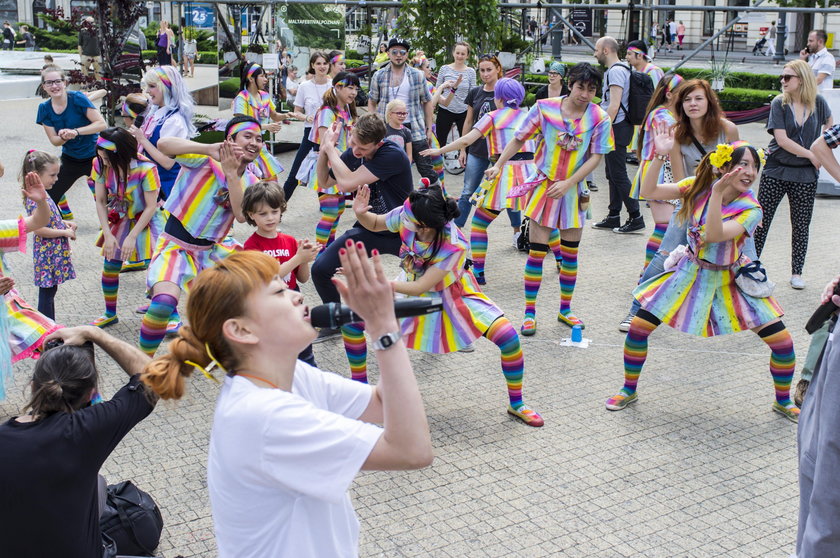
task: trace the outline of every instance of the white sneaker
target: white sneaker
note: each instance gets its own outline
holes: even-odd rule
[[[804,289],[806,285],[804,281],[800,275],[793,275],[790,280],[790,284],[793,289],[800,290]]]
[[[512,244],[514,248],[518,249],[519,245],[518,244],[519,239],[521,235],[521,231],[518,231],[513,233],[513,237]]]
[[[621,321],[618,327],[619,331],[625,333],[629,331],[631,322],[635,316],[631,312]]]

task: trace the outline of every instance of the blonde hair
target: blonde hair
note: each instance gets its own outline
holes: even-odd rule
[[[407,111],[407,106],[404,101],[398,99],[394,99],[387,103],[386,108],[385,115],[386,113],[386,119],[390,117],[392,112],[396,109],[400,107],[406,108]]]
[[[784,67],[792,69],[798,78],[800,83],[799,92],[800,102],[805,105],[810,112],[815,111],[816,99],[818,91],[816,80],[810,67],[804,60],[794,60],[787,63]],[[793,103],[792,94],[785,92],[780,95],[783,105]]]
[[[60,165],[60,159],[54,155],[43,151],[35,150],[31,150],[24,156],[22,167],[19,176],[19,180],[23,183],[25,176],[30,172],[35,172],[40,175],[49,165],[56,164]]]

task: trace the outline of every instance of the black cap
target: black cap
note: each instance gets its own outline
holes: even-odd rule
[[[403,46],[406,50],[410,50],[410,45],[408,41],[397,37],[392,37],[389,41],[387,48],[389,51],[392,47],[399,46]]]

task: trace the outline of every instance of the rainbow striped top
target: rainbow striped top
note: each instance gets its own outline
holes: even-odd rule
[[[705,240],[705,224],[708,207],[708,202],[713,185],[706,192],[699,195],[695,202],[694,209],[688,224],[687,238],[692,251],[700,258],[716,265],[731,265],[736,263],[740,258],[743,246],[748,236],[752,236],[762,219],[763,212],[751,189],[742,193],[731,202],[721,208],[723,222],[734,220],[745,228],[745,233],[729,241],[708,243]],[[695,177],[689,177],[684,179],[677,184],[681,191],[687,190],[694,182]]]
[[[274,103],[269,93],[263,91],[259,91],[259,99],[255,98],[248,90],[243,90],[234,98],[233,105],[233,113],[253,117],[262,125],[270,123],[270,116],[271,112],[276,110]]]
[[[9,252],[20,252],[25,253],[26,249],[26,226],[24,218],[21,217],[17,219],[0,220],[0,276],[6,273],[6,265],[2,258],[2,253]]]
[[[561,180],[569,177],[588,160],[590,154],[605,154],[614,150],[614,141],[610,119],[606,112],[594,103],[590,103],[580,118],[572,121],[563,119],[561,108],[566,96],[538,100],[531,108],[525,120],[515,135],[518,140],[523,141],[539,135],[535,160],[536,168],[550,180]]]
[[[320,127],[330,127],[337,118],[343,119],[344,123],[336,144],[338,150],[342,152],[346,150],[348,146],[349,134],[352,129],[354,122],[348,110],[340,110],[337,112],[327,106],[322,106],[315,115],[310,133],[309,140],[312,142],[320,145]]]
[[[190,235],[194,237],[219,242],[229,233],[234,221],[234,214],[230,206],[228,189],[221,163],[207,156],[194,154],[179,155],[175,161],[182,166],[169,197],[163,208],[179,220]],[[260,179],[247,169],[241,178],[243,189],[257,183]]]
[[[659,82],[664,76],[664,71],[660,68],[652,63],[648,63],[646,67],[641,71],[651,77],[653,83],[653,87],[656,88]]]
[[[138,155],[136,159],[132,159],[129,168],[129,174],[124,191],[118,184],[115,171],[110,166],[103,176],[99,157],[94,159],[92,171],[88,181],[89,185],[92,189],[96,183],[102,183],[107,191],[107,205],[111,207],[118,203],[120,199],[125,201],[124,208],[125,216],[132,220],[138,218],[146,207],[144,192],[158,191],[160,187],[160,182],[157,165],[142,155]]]
[[[473,127],[481,132],[487,139],[488,152],[491,156],[500,155],[515,136],[516,132],[523,126],[529,114],[529,110],[522,108],[515,109],[508,106],[485,114]],[[528,139],[519,152],[533,153],[536,149],[536,141]]]
[[[651,111],[644,123],[644,136],[641,151],[642,160],[652,161],[655,155],[654,136],[654,127],[661,123],[665,123],[669,126],[673,126],[676,122],[674,117],[670,110],[664,106],[658,106]]]

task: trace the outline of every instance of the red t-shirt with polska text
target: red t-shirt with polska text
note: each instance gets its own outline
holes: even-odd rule
[[[285,263],[295,255],[297,250],[297,242],[294,237],[282,233],[278,233],[276,238],[267,238],[255,233],[248,238],[244,244],[245,250],[253,250],[260,251],[274,258],[281,264]],[[283,279],[291,289],[297,289],[297,280],[296,276],[297,268],[285,277]]]

